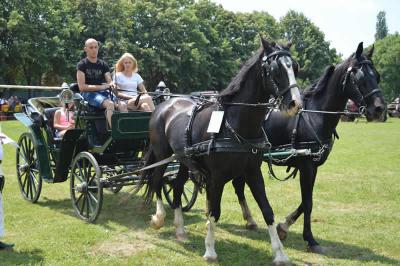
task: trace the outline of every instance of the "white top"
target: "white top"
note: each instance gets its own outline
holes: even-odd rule
[[[122,93],[127,94],[131,96],[135,96],[139,93],[137,89],[139,84],[143,83],[143,80],[141,76],[137,73],[133,73],[131,77],[126,76],[121,72],[117,72],[115,77],[114,78],[114,83],[118,85],[119,89]]]

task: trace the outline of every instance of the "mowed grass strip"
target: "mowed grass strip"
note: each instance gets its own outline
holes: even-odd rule
[[[165,227],[157,231],[149,228],[149,217],[155,210],[155,204],[143,209],[141,196],[134,196],[126,205],[119,202],[126,196],[128,188],[115,195],[105,191],[103,209],[96,224],[88,224],[77,218],[72,209],[69,191],[69,180],[59,184],[44,183],[39,201],[35,204],[25,201],[21,196],[16,176],[15,161],[15,148],[6,144],[3,166],[6,177],[4,195],[6,234],[4,241],[16,243],[14,251],[0,251],[0,265],[38,264],[43,265],[206,265],[202,258],[206,231],[204,209],[206,195],[200,195],[193,209],[184,216],[189,238],[186,243],[176,242],[173,224],[173,212],[166,204],[167,216]],[[312,218],[313,235],[328,250],[325,256],[306,253],[306,244],[302,238],[303,221],[301,216],[284,243],[285,251],[294,264],[347,265],[400,265],[400,119],[390,119],[385,123],[367,123],[361,119],[358,123],[340,123],[338,127],[340,138],[336,143],[328,161],[319,170],[314,192],[314,206]],[[250,207],[259,226],[254,232],[246,230],[239,205],[231,183],[225,186],[222,202],[222,214],[216,230],[216,250],[219,257],[217,265],[269,265],[273,258],[268,234],[261,214],[247,187],[246,194]],[[298,178],[284,182],[269,179],[265,164],[263,170],[268,198],[274,209],[277,223],[298,206],[300,197]],[[26,130],[18,121],[1,122],[2,131],[15,140]],[[276,168],[278,173],[283,175],[285,168]]]

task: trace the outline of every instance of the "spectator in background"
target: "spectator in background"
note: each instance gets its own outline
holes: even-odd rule
[[[8,100],[9,109],[8,110],[9,112],[13,112],[13,111],[15,107],[15,105],[14,96],[10,96],[10,98]]]

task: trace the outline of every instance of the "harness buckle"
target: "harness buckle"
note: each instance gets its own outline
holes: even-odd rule
[[[251,150],[251,151],[253,154],[257,154],[258,153],[258,149],[253,147]]]

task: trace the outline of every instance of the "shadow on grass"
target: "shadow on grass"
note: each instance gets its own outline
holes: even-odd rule
[[[129,192],[120,192],[116,194],[111,194],[106,191],[103,195],[103,205],[95,224],[103,226],[106,229],[113,231],[114,227],[109,226],[110,222],[116,223],[131,229],[145,229],[149,227],[150,216],[155,213],[156,209],[155,202],[148,206],[143,206],[143,198],[139,195],[132,195],[127,203],[121,203],[121,200],[127,197]],[[70,199],[55,200],[44,197],[35,204],[55,210],[65,215],[68,215],[80,219],[76,214],[72,206],[72,203]],[[188,214],[185,214],[185,224],[188,225],[201,221],[205,217],[202,211],[193,208]],[[173,223],[174,213],[167,203],[164,203],[165,209],[167,214],[165,222],[166,226],[172,226]]]
[[[6,251],[0,251],[0,264],[3,265],[32,265],[43,264],[44,260],[44,256],[42,254],[42,250],[38,249],[35,249],[31,251],[27,252],[20,251],[16,251],[14,246],[14,250]]]
[[[326,254],[321,256],[336,259],[347,259],[351,258],[353,261],[366,262],[370,262],[382,264],[389,264],[400,265],[400,260],[395,259],[379,254],[377,254],[371,249],[341,242],[332,241],[320,239],[316,239],[321,245],[327,249]],[[244,228],[244,226],[223,223],[216,226],[230,233],[241,236],[241,237],[270,242],[270,238],[266,229],[264,230],[260,228],[256,230],[248,230]],[[306,242],[304,241],[301,233],[289,232],[287,239],[282,242],[284,246],[301,251],[306,252]]]
[[[241,243],[224,239],[218,239],[218,233],[217,236],[215,247],[218,257],[218,265],[224,265],[228,266],[237,265],[270,265],[273,259],[272,252],[264,247],[265,248],[257,248],[251,245],[245,243]],[[184,256],[193,256],[193,253],[201,259],[205,251],[205,246],[204,242],[206,234],[205,228],[199,232],[189,232],[187,241],[179,243],[187,252],[174,248],[166,242],[158,244],[157,245],[165,249],[171,250],[171,254],[178,254]],[[171,239],[171,234],[167,232],[164,232],[159,235],[165,239]]]

